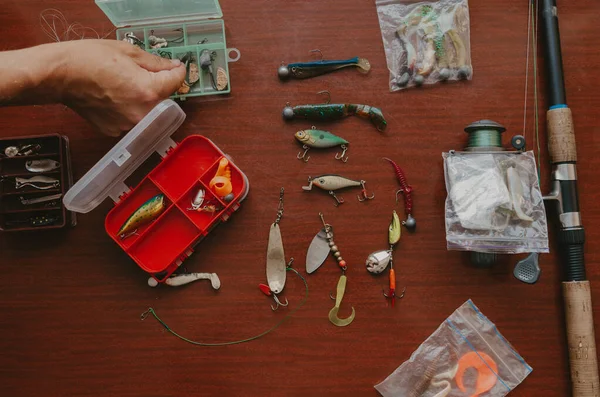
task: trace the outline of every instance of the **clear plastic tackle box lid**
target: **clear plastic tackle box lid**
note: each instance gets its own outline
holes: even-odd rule
[[[183,22],[196,21],[204,19],[222,18],[223,14],[218,0],[94,0],[98,6],[107,16],[116,27],[169,23],[174,22]]]
[[[182,124],[186,116],[182,109],[174,101],[167,99],[158,104],[67,192],[63,199],[64,206],[69,210],[81,213],[86,213],[94,209],[108,197],[118,202],[119,196],[130,190],[124,182],[155,150],[164,156],[169,147],[174,147],[175,143],[169,138]]]

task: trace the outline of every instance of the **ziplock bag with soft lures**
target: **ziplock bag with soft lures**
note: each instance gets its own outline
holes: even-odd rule
[[[482,314],[472,301],[468,300],[440,325],[436,331],[412,354],[409,360],[405,362],[383,381],[374,387],[383,397],[478,397],[501,397],[506,395],[517,386],[531,373],[532,369],[501,334],[493,323]]]
[[[545,253],[549,252],[547,221],[533,152],[463,152],[451,151],[443,153],[446,187],[448,194],[445,206],[447,249],[452,250],[461,250],[505,254],[528,253],[532,252]]]
[[[472,69],[470,51],[470,34],[468,0],[417,1],[413,0],[377,0],[376,3],[383,43],[385,50],[388,68],[390,72],[389,87],[392,92],[401,90],[405,88],[444,81],[472,79]]]

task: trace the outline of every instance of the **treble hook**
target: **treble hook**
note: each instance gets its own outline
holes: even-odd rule
[[[310,156],[306,157],[306,155],[310,148],[306,145],[304,145],[303,144],[302,149],[304,149],[304,153],[300,152],[297,154],[297,159],[302,160],[306,163],[309,160]]]
[[[328,98],[325,104],[329,104],[331,101],[331,95],[329,91],[327,90],[322,90],[317,93],[318,95],[325,94],[326,94]]]
[[[272,296],[276,304],[276,306],[271,305],[271,309],[274,311],[275,311],[281,306],[285,307],[288,306],[289,303],[286,297],[285,302],[285,304],[280,301],[276,294],[273,293]]]
[[[338,315],[340,305],[344,296],[347,279],[345,275],[342,275],[338,281],[335,306],[330,310],[329,315],[329,319],[331,323],[335,325],[340,327],[349,325],[353,321],[355,317],[355,311],[352,306],[352,312],[350,316],[346,318],[339,318]]]
[[[338,152],[335,156],[335,159],[340,160],[345,163],[348,161],[348,157],[344,158],[344,154],[345,155],[348,148],[346,145],[340,145],[341,149],[343,150],[341,154],[339,153]]]
[[[317,53],[317,51],[320,55],[320,60],[323,60],[323,56],[322,52],[318,49],[312,49],[314,50],[310,50],[309,53]]]
[[[336,202],[335,206],[337,207],[345,202],[343,198],[338,198],[335,193],[335,192],[330,190],[329,193],[336,201]]]
[[[358,197],[358,201],[363,202],[367,200],[371,200],[375,198],[375,194],[373,193],[370,197],[368,194],[365,186],[366,182],[367,181],[361,180],[361,188],[362,186],[361,194],[356,196]],[[361,198],[362,195],[362,200]]]

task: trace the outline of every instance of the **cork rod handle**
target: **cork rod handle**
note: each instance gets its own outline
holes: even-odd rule
[[[580,281],[576,282],[563,282],[562,286],[565,305],[566,326],[572,385],[573,397],[600,397],[600,387],[594,329],[592,304],[589,281]]]
[[[563,108],[552,109],[547,112],[548,144],[549,151],[552,163],[573,162],[577,162],[576,144],[571,110],[567,107]]]

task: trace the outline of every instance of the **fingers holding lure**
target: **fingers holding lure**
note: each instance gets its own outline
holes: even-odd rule
[[[378,131],[383,132],[387,126],[387,122],[384,117],[382,111],[378,108],[367,105],[359,104],[331,104],[328,99],[328,102],[324,104],[315,104],[299,105],[292,107],[288,102],[283,110],[283,116],[284,120],[303,119],[318,121],[330,121],[339,120],[352,115],[362,118],[367,119],[376,127]],[[328,91],[323,91],[320,93],[325,93],[330,96]]]
[[[348,141],[327,131],[319,130],[313,126],[312,129],[297,131],[294,136],[297,141],[302,144],[304,152],[299,152],[297,158],[306,162],[309,160],[310,156],[307,157],[307,153],[310,148],[315,148],[319,149],[340,146],[343,152],[336,154],[335,159],[340,160],[345,163],[348,161],[348,156],[344,157],[348,148]]]
[[[317,49],[309,52],[318,52],[322,58],[317,61],[291,63],[286,65],[282,63],[282,64],[278,69],[278,75],[281,80],[288,80],[289,78],[302,79],[310,78],[328,73],[348,67],[356,67],[360,73],[365,74],[370,71],[371,66],[368,60],[364,58],[356,57],[344,60],[324,60],[321,51]]]

